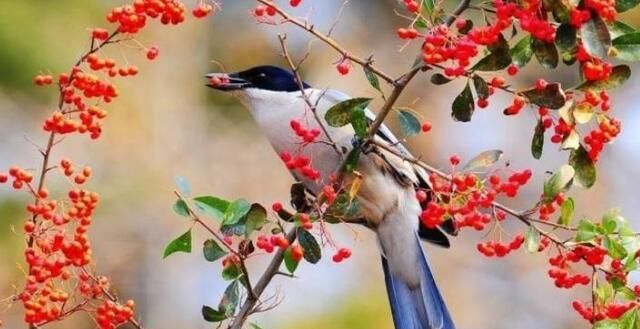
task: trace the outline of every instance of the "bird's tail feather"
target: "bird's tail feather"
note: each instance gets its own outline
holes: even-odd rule
[[[418,262],[420,271],[420,283],[419,287],[410,287],[401,279],[395,275],[390,269],[386,258],[382,255],[382,262],[387,290],[393,317],[394,324],[396,329],[456,329],[443,299],[437,287],[418,237],[416,235],[416,248],[420,249]]]

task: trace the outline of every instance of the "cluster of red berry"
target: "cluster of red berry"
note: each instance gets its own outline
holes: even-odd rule
[[[594,11],[604,20],[608,22],[612,22],[615,21],[617,15],[616,6],[616,0],[585,0],[584,5],[585,7]]]
[[[302,154],[293,156],[288,152],[284,151],[285,152],[281,152],[280,157],[285,164],[289,170],[297,171],[305,177],[312,180],[318,180],[321,176],[320,172],[313,168],[311,162],[310,158]]]
[[[181,1],[175,0],[135,0],[132,5],[128,5],[114,8],[107,16],[107,21],[111,23],[118,23],[117,32],[135,34],[145,27],[147,21],[147,17],[154,19],[159,18],[162,24],[178,24],[184,21],[185,17],[185,6]]]
[[[484,255],[488,257],[492,257],[495,256],[500,258],[508,255],[511,251],[518,250],[523,244],[525,240],[523,235],[519,234],[514,237],[510,242],[506,244],[494,241],[489,241],[485,243],[479,243],[477,246],[477,250]]]
[[[299,121],[294,119],[290,121],[290,126],[295,133],[297,137],[299,137],[304,145],[309,144],[315,142],[318,137],[322,132],[318,129],[308,129]]]
[[[289,242],[284,235],[272,235],[270,238],[264,235],[259,235],[256,240],[256,247],[263,250],[268,253],[273,253],[275,246],[276,246],[282,249],[285,249],[289,247]]]

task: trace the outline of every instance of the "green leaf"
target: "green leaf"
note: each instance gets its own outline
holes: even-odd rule
[[[368,125],[368,121],[365,114],[364,107],[356,107],[352,109],[351,118],[351,124],[354,130],[356,135],[360,138],[365,138],[367,135]]]
[[[304,251],[303,258],[310,263],[315,264],[321,259],[321,249],[317,241],[313,235],[309,232],[301,228],[298,228],[297,233],[299,242]]]
[[[370,85],[379,91],[381,91],[381,88],[379,80],[376,74],[372,71],[366,66],[363,67],[365,75]]]
[[[546,8],[551,11],[553,15],[555,20],[560,23],[568,23],[570,19],[570,8],[565,5],[563,1],[551,0],[547,0],[544,2]]]
[[[476,74],[475,73],[472,77],[473,82],[476,93],[479,98],[483,99],[487,99],[489,96],[489,87],[486,81],[481,77]]]
[[[596,170],[595,163],[589,158],[588,153],[584,147],[581,146],[577,149],[572,151],[570,155],[568,163],[575,169],[575,179],[576,183],[583,187],[588,188],[592,187],[596,180]]]
[[[431,76],[430,80],[433,84],[438,85],[443,85],[452,81],[452,79],[450,79],[439,73],[436,73]]]
[[[617,0],[616,3],[616,11],[620,13],[620,12],[624,12],[629,10],[637,6],[640,2],[640,0]]]
[[[219,304],[218,309],[224,312],[228,316],[232,316],[235,312],[239,302],[239,288],[238,281],[233,281],[225,290],[224,294]]]
[[[611,238],[607,235],[604,236],[603,244],[604,248],[608,251],[608,255],[613,258],[618,260],[622,259],[626,257],[627,253],[625,249],[620,243],[620,242],[616,240]]]
[[[243,199],[239,199],[232,202],[226,210],[223,216],[222,225],[232,225],[237,223],[248,213],[251,208],[251,204],[247,200]]]
[[[542,155],[543,151],[544,143],[544,137],[545,129],[542,120],[539,120],[536,126],[534,134],[531,145],[531,150],[532,154],[535,159],[540,159]]]
[[[522,95],[526,97],[530,102],[539,106],[546,107],[550,109],[559,109],[563,107],[566,102],[565,98],[565,94],[561,87],[559,83],[548,83],[544,89],[533,88],[522,91]]]
[[[341,127],[351,123],[353,109],[358,108],[365,108],[369,103],[373,99],[369,98],[353,98],[339,103],[333,106],[327,111],[325,115],[325,119],[330,126],[335,127]]]
[[[611,39],[608,28],[599,15],[591,15],[591,19],[583,24],[580,29],[582,43],[586,52],[593,56],[601,58],[606,58],[611,47]]]
[[[545,42],[534,38],[532,41],[532,46],[534,54],[539,63],[546,69],[552,69],[556,68],[559,62],[559,57],[558,52],[554,43],[549,42]]]
[[[616,218],[616,216],[604,216],[602,220],[602,227],[604,230],[605,234],[610,234],[615,232],[617,228],[618,224]]]
[[[617,320],[602,320],[604,321],[600,321],[594,324],[593,329],[619,329],[618,322]]]
[[[360,158],[361,152],[360,148],[355,148],[350,151],[345,162],[345,171],[349,173],[352,173],[357,167]]]
[[[538,230],[533,226],[530,226],[526,233],[525,234],[525,240],[527,251],[531,253],[537,252],[539,250],[540,238],[540,234]]]
[[[636,299],[636,295],[633,290],[626,286],[622,286],[624,287],[620,287],[616,292],[623,298],[627,300],[634,300]],[[624,318],[624,314],[622,318],[621,316],[621,322],[622,322]],[[627,327],[623,327],[621,328],[625,328]]]
[[[165,258],[172,254],[176,252],[181,252],[190,253],[192,248],[191,243],[192,239],[191,234],[191,229],[190,229],[179,237],[169,243],[165,248],[163,258]]]
[[[560,212],[560,217],[558,220],[558,224],[563,225],[570,225],[575,209],[575,202],[573,198],[569,198],[564,201],[564,202],[561,207]]]
[[[456,121],[469,122],[475,109],[475,104],[469,82],[468,82],[463,90],[455,99],[452,105],[452,116]]]
[[[299,262],[294,260],[292,256],[292,253],[291,248],[287,248],[284,253],[284,259],[285,265],[289,273],[293,274],[297,268],[299,264]]]
[[[611,38],[614,39],[620,36],[631,33],[638,32],[635,28],[620,21],[616,21],[608,25],[608,27],[610,34]]]
[[[197,207],[203,211],[209,216],[214,217],[212,218],[222,219],[230,203],[227,201],[216,197],[210,196],[203,196],[194,198],[194,202]]]
[[[558,194],[564,191],[569,187],[573,180],[575,175],[575,171],[573,167],[568,165],[563,165],[560,169],[549,178],[544,184],[544,201],[549,202],[553,200],[556,196]]]
[[[597,300],[603,303],[605,303],[609,301],[614,295],[614,291],[612,285],[607,282],[601,282],[603,283],[598,283],[596,289],[596,294]]]
[[[617,329],[637,329],[640,325],[640,320],[638,308],[636,307],[630,309],[618,319],[619,323]],[[633,298],[635,300],[635,293]]]
[[[261,204],[253,203],[246,217],[245,224],[245,236],[248,238],[253,231],[259,230],[263,226],[267,219],[267,211]]]
[[[216,310],[206,305],[203,305],[201,312],[203,317],[205,321],[210,322],[219,322],[224,320],[228,317],[227,316],[224,311],[222,311]]]
[[[190,215],[186,202],[180,199],[174,203],[173,209],[175,213],[181,216],[188,217],[190,217]]]
[[[427,16],[431,17],[433,14],[435,8],[435,4],[434,0],[423,0],[422,5],[422,10],[424,11],[428,14]]]
[[[216,241],[212,239],[209,239],[204,242],[203,247],[203,253],[206,260],[210,262],[213,262],[223,257],[227,254],[227,251],[223,250]]]
[[[581,220],[579,223],[577,228],[578,230],[575,240],[578,242],[585,242],[593,240],[598,235],[597,231],[597,227],[591,222],[586,220]]]
[[[474,157],[463,167],[463,171],[471,171],[488,167],[499,161],[502,156],[504,152],[500,150],[488,150],[480,153]]]
[[[631,71],[628,65],[618,65],[613,68],[611,75],[607,79],[603,80],[591,81],[587,81],[575,88],[584,91],[591,90],[596,91],[613,89],[623,84],[631,75]]]
[[[513,63],[519,67],[523,67],[527,65],[530,61],[533,55],[533,51],[531,43],[532,43],[532,36],[527,35],[515,44],[513,48],[511,48],[510,52],[511,58],[512,56]]]
[[[347,193],[343,192],[338,195],[333,203],[329,206],[325,212],[324,216],[324,220],[330,223],[338,223],[359,217],[359,204],[357,199],[351,199]]]
[[[557,28],[556,34],[555,43],[562,59],[564,63],[569,65],[575,62],[575,58],[577,51],[577,32],[576,28],[569,24],[562,24]]]
[[[230,281],[234,280],[240,277],[242,273],[238,265],[232,262],[230,262],[227,266],[223,268],[222,274],[222,278],[225,280]]]
[[[398,117],[401,127],[403,133],[407,136],[411,137],[419,134],[421,130],[421,123],[411,111],[407,109],[399,109],[397,113],[398,113]]]
[[[494,44],[488,47],[490,53],[473,66],[471,70],[480,71],[496,71],[501,70],[509,66],[512,61],[510,53],[509,45],[508,43],[502,34],[500,33],[498,41]]]
[[[612,43],[616,50],[615,54],[617,58],[622,60],[634,62],[636,61],[640,61],[640,32],[637,32],[628,34],[615,38]]]

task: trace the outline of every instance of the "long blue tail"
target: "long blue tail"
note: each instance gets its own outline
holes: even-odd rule
[[[442,297],[439,292],[427,261],[425,254],[418,237],[416,236],[417,241],[416,246],[420,249],[418,261],[420,270],[420,286],[412,288],[391,272],[388,264],[386,258],[382,255],[382,262],[388,296],[392,312],[394,324],[396,329],[456,329]]]

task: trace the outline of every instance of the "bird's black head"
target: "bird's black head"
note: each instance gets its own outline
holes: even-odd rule
[[[255,88],[264,90],[285,92],[300,91],[300,86],[291,72],[285,69],[279,67],[266,65],[264,66],[258,66],[242,71],[228,74],[224,73],[210,73],[205,76],[211,81],[206,85],[217,90],[228,91],[240,90],[250,88]],[[311,87],[302,81],[303,88],[309,88]]]

